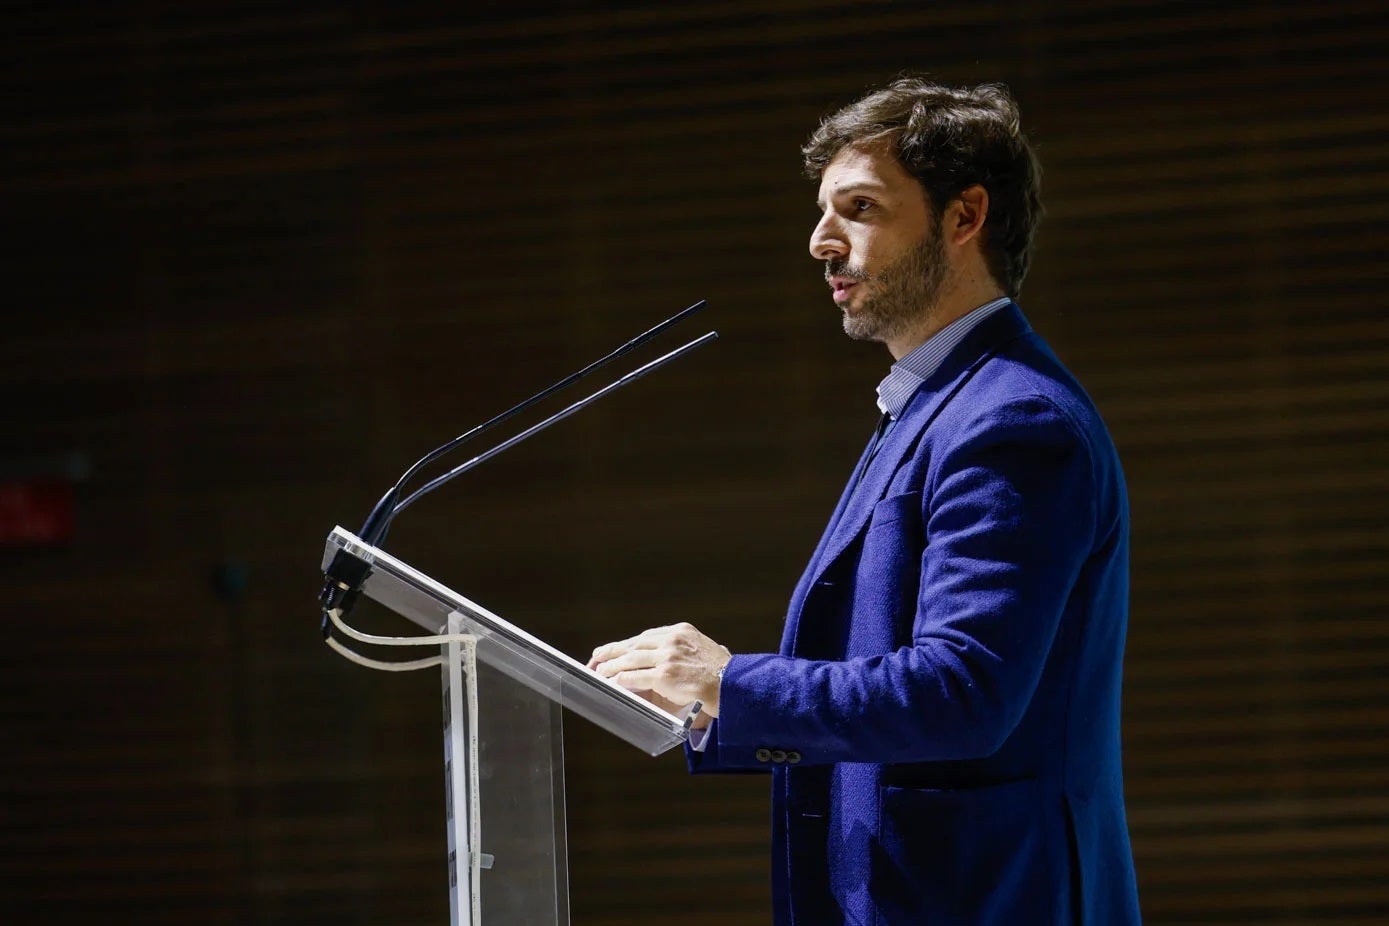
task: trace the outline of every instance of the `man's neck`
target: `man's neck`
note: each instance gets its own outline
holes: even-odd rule
[[[885,342],[895,361],[900,360],[953,322],[979,307],[1006,295],[992,278],[987,276],[961,281],[944,292],[933,307],[922,313],[919,323],[897,337],[890,338]]]

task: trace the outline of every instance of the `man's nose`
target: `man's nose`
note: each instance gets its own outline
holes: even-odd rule
[[[832,212],[827,211],[816,225],[809,240],[809,253],[817,260],[825,261],[848,256],[848,246],[836,217]]]

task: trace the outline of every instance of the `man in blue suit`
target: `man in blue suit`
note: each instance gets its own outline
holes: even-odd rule
[[[804,147],[807,171],[819,181],[820,218],[810,240],[850,336],[883,342],[896,360],[878,390],[882,417],[794,594],[778,654],[733,654],[688,624],[658,628],[594,651],[594,669],[670,708],[699,699],[706,707],[688,752],[692,771],[772,771],[774,904],[777,924],[1020,926],[1137,924],[1139,911],[1123,798],[1120,752],[1120,681],[1127,615],[1129,513],[1120,462],[1095,406],[1012,302],[1025,274],[1038,215],[1038,168],[1007,90],[995,84],[959,89],[904,78],[827,118]]]

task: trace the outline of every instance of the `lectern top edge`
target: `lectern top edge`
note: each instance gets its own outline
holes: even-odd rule
[[[589,670],[586,666],[527,631],[507,621],[339,526],[328,536],[322,565],[325,571],[340,553],[359,561],[365,571],[360,592],[399,613],[434,634],[446,629],[450,613],[461,615],[469,631],[478,635],[478,658],[535,691],[573,711],[651,755],[657,755],[686,741],[693,715],[682,717],[671,714]]]

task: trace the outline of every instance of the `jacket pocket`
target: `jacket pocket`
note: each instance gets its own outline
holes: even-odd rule
[[[1048,794],[1037,780],[1024,780],[980,788],[940,790],[887,787],[881,788],[881,834],[870,887],[882,924],[934,923],[976,926],[1047,926],[1068,921],[1067,885],[1056,880],[1066,875],[1066,822],[1060,793]]]
[[[901,520],[906,517],[913,516],[920,518],[921,512],[922,496],[920,492],[911,492],[886,498],[875,504],[869,523],[868,531]]]
[[[877,656],[910,644],[917,611],[925,538],[921,515],[921,492],[912,492],[883,499],[874,507],[855,568],[852,611],[844,630],[843,651],[846,658]]]

